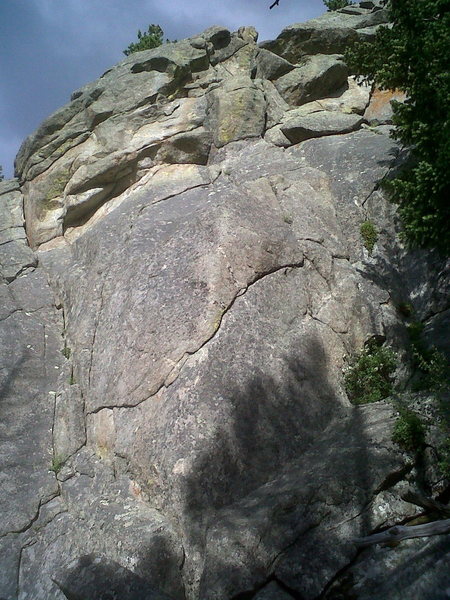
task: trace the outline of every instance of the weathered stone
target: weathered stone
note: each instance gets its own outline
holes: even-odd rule
[[[387,472],[396,472],[404,466],[401,453],[393,449],[389,429],[393,424],[391,407],[379,405],[355,410],[344,426],[345,435],[338,425],[333,432],[329,429],[321,441],[317,441],[312,449],[283,469],[279,476],[248,495],[243,500],[222,509],[210,524],[206,544],[206,561],[199,595],[210,600],[234,596],[239,589],[249,591],[256,588],[274,572],[276,578],[301,597],[310,600],[319,596],[329,579],[355,556],[356,550],[349,540],[376,524],[370,513],[363,510],[372,493],[382,484]],[[333,469],[329,470],[327,456],[333,456]]]
[[[272,582],[263,588],[254,596],[255,600],[292,600],[292,595],[283,590],[276,582]]]
[[[261,85],[247,77],[235,77],[226,82],[222,87],[210,93],[209,127],[213,132],[215,146],[220,147],[230,142],[242,139],[261,136],[264,130],[266,102],[263,90]]]
[[[344,133],[348,133],[359,128],[363,121],[362,117],[357,115],[326,111],[322,111],[314,112],[308,115],[295,115],[293,110],[292,115],[281,125],[281,130],[286,137],[293,143],[298,143],[310,138]]]
[[[81,448],[86,443],[86,437],[84,415],[84,404],[79,387],[74,381],[74,377],[72,373],[69,376],[68,386],[65,386],[61,393],[57,395],[55,405],[55,412],[53,428],[53,450],[55,458],[58,463],[64,463],[67,459]],[[66,346],[66,352],[69,357],[68,352],[70,351]]]
[[[0,277],[8,282],[12,281],[25,270],[36,265],[36,257],[30,248],[26,244],[26,240],[21,237],[20,238],[5,242],[0,245]]]
[[[342,90],[338,90],[335,96],[318,100],[303,106],[305,110],[311,106],[314,106],[316,110],[341,111],[339,112],[350,113],[363,114],[369,102],[370,98],[371,86],[363,83],[357,83],[353,77],[349,77],[347,84]]]
[[[239,28],[237,33],[239,37],[248,43],[256,43],[258,39],[258,33],[254,27],[252,26],[244,26]]]
[[[376,33],[378,29],[378,25],[373,27],[367,27],[356,30],[356,32],[358,36],[358,40],[360,41],[367,42],[371,42],[375,40]]]
[[[63,592],[65,597],[69,600],[76,600],[92,598],[99,600],[109,600],[114,597],[123,600],[169,600],[169,597],[152,587],[144,579],[113,561],[100,556],[88,555],[82,557],[54,576],[54,581]]]
[[[266,128],[269,129],[282,122],[286,112],[291,108],[281,96],[272,82],[263,79],[263,87],[267,103],[266,116]]]
[[[356,30],[375,26],[388,21],[386,10],[381,10],[362,15],[350,15],[337,12],[329,12],[317,18],[306,22],[292,25],[284,29],[276,40],[262,43],[261,46],[281,56],[292,63],[296,63],[304,55],[343,53],[350,43],[359,38]]]
[[[394,600],[400,600],[406,596],[423,600],[445,600],[448,595],[448,591],[450,584],[450,547],[445,535],[432,539],[406,540],[394,549],[386,546],[378,546],[363,552],[354,567],[344,574],[343,585],[355,600],[381,600],[387,598]],[[340,598],[339,581],[326,595],[327,600]]]
[[[400,91],[384,90],[375,89],[372,94],[369,105],[364,114],[364,118],[372,125],[388,124],[392,123],[393,112],[391,101],[404,102],[406,95]]]
[[[4,182],[0,182],[0,213],[1,217],[0,228],[0,244],[16,240],[25,240],[23,209],[23,196],[20,190],[17,180],[8,180]]]
[[[385,126],[343,134],[360,123],[370,91],[348,78],[340,56],[312,56],[295,66],[256,46],[257,31],[247,26],[234,33],[217,26],[194,38],[133,55],[73,95],[72,100],[24,143],[18,159],[21,189],[17,181],[0,183],[0,243],[5,252],[20,243],[26,254],[11,261],[13,273],[0,286],[0,341],[7,349],[0,357],[0,454],[1,470],[0,597],[44,600],[130,594],[179,600],[251,598],[325,597],[354,572],[351,592],[390,600],[389,581],[404,572],[410,596],[413,578],[404,557],[372,578],[371,552],[358,553],[350,540],[418,513],[401,496],[418,486],[439,495],[444,489],[435,449],[443,443],[436,404],[422,394],[411,398],[411,407],[429,424],[422,470],[390,440],[397,413],[388,402],[352,408],[344,387],[343,370],[369,339],[386,340],[403,360],[408,342],[404,320],[395,306],[411,301],[417,318],[425,323],[424,338],[447,351],[448,269],[440,257],[424,250],[410,252],[398,241],[395,208],[377,187],[379,181],[396,173],[406,160]],[[300,29],[281,38],[286,48],[303,55],[308,43],[322,43],[325,50],[377,26],[385,12],[376,5],[327,14],[302,43]],[[379,238],[370,257],[359,230],[363,221],[372,220]],[[29,237],[38,255],[28,248],[22,228],[22,192]],[[405,360],[395,374],[399,384],[410,376]],[[306,125],[316,138],[298,142],[298,130]],[[430,589],[442,589],[446,579],[432,573]],[[283,84],[291,105],[283,99],[273,82]]]
[[[284,134],[281,130],[281,125],[277,125],[267,130],[264,137],[265,141],[280,147],[289,147],[292,143]]]
[[[155,160],[167,163],[175,164],[183,164],[183,163],[204,165],[207,163],[212,141],[212,137],[208,130],[201,127],[186,133],[181,133],[173,137],[161,147],[155,156]]]
[[[315,55],[304,60],[301,66],[282,76],[274,82],[276,87],[280,94],[289,104],[300,105],[317,99],[326,97],[336,90],[340,89],[346,84],[348,72],[345,64],[342,60],[342,57],[337,55]]]
[[[239,35],[233,34],[232,35],[228,29],[218,26],[207,29],[202,35],[209,44],[210,50],[210,55],[209,57],[211,65],[215,66],[219,63],[227,60],[241,48],[243,48],[248,42],[244,41]]]
[[[163,143],[181,133],[199,129],[206,117],[206,102],[204,98],[187,98],[174,101],[164,107],[164,116],[158,121],[150,117],[145,110],[134,113],[130,118],[132,125],[127,127],[121,120],[110,119],[96,127],[95,143],[90,141],[79,148],[76,157],[69,152],[42,176],[23,186],[26,192],[25,213],[29,223],[28,232],[30,243],[35,247],[63,234],[65,229],[74,223],[88,216],[112,196],[116,196],[134,181],[138,160],[149,155],[154,157]],[[207,134],[202,136],[201,130],[185,141],[184,162],[188,162],[191,153],[193,162],[206,162],[208,152]],[[90,152],[94,153],[97,159],[92,161]]]
[[[273,53],[261,47],[255,57],[256,77],[269,80],[271,81],[276,79],[294,69],[294,65]]]
[[[341,14],[358,15],[365,15],[371,12],[370,8],[358,6],[349,5],[339,9],[338,8],[336,12],[343,13]]]

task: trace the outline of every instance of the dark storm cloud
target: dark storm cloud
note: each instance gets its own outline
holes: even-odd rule
[[[122,50],[135,40],[137,29],[145,30],[150,23],[159,23],[168,39],[182,39],[200,32],[214,24],[224,25],[234,30],[243,25],[254,25],[260,34],[260,40],[274,38],[286,25],[314,17],[324,11],[323,0],[281,0],[280,6],[268,11],[269,0],[146,0],[0,0],[0,30],[1,48],[0,73],[1,80],[0,97],[0,161],[7,176],[12,176],[14,157],[22,140],[36,128],[45,117],[68,101],[71,92],[99,76],[112,65],[123,59]]]

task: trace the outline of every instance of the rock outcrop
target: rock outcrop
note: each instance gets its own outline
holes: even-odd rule
[[[256,30],[246,26],[233,33],[218,25],[193,38],[132,55],[72,96],[71,102],[46,120],[22,145],[16,161],[17,179],[0,184],[1,237],[0,254],[0,341],[8,351],[1,357],[1,474],[0,596],[5,599],[61,600],[102,598],[195,600],[339,598],[340,579],[352,579],[351,598],[398,598],[385,582],[413,556],[428,564],[415,543],[399,562],[382,557],[384,576],[373,568],[377,551],[359,552],[351,540],[416,515],[419,510],[400,496],[421,477],[415,460],[391,441],[396,409],[387,401],[355,408],[346,397],[342,374],[348,360],[371,339],[384,340],[404,354],[405,322],[396,305],[409,301],[431,337],[438,328],[442,350],[449,350],[443,334],[449,312],[445,263],[428,251],[407,252],[398,237],[395,210],[377,187],[402,164],[403,151],[389,136],[389,114],[379,111],[369,127],[367,112],[374,103],[371,88],[350,77],[341,53],[350,40],[369,36],[387,18],[384,10],[369,1],[284,30],[277,40],[258,46]],[[430,543],[435,571],[431,578],[444,591],[447,545]],[[359,226],[370,219],[379,234],[372,252],[364,246]],[[431,469],[426,486],[442,492],[443,478]],[[428,576],[417,588],[426,590]]]

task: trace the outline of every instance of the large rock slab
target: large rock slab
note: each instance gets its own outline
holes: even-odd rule
[[[3,230],[13,234],[14,240],[3,244],[0,248],[15,257],[14,270],[2,260],[0,290],[0,343],[2,350],[0,357],[0,509],[2,516],[0,527],[0,593],[10,598],[16,598],[22,544],[21,533],[29,530],[46,504],[59,493],[56,477],[51,470],[53,455],[52,433],[55,399],[59,375],[64,370],[60,333],[62,326],[61,312],[56,309],[54,297],[42,269],[34,269],[37,259],[26,243],[24,232],[18,232],[23,224],[22,199],[15,186],[7,182],[2,185],[3,191],[9,184],[10,192],[0,195],[0,222],[10,226]],[[12,251],[15,245],[21,252]]]
[[[405,161],[386,127],[343,133],[360,125],[370,91],[350,79],[337,49],[342,40],[374,31],[385,12],[371,2],[320,18],[313,34],[298,25],[279,39],[281,57],[257,46],[255,28],[245,26],[234,33],[218,25],[191,39],[133,55],[73,95],[70,103],[47,120],[23,145],[17,160],[19,180],[0,184],[1,246],[4,256],[0,289],[0,337],[9,349],[0,360],[2,426],[0,432],[3,530],[0,534],[0,597],[40,600],[128,595],[180,600],[250,598],[323,597],[354,565],[356,577],[373,589],[349,540],[418,513],[399,497],[418,478],[414,462],[390,442],[395,413],[389,404],[352,408],[344,391],[343,372],[350,357],[374,337],[398,348],[406,343],[405,323],[395,306],[410,299],[430,338],[445,327],[449,297],[442,260],[427,252],[408,253],[396,238],[395,209],[376,187]],[[373,221],[379,238],[370,256],[359,229],[367,219]],[[425,475],[430,490],[443,490],[431,448]],[[22,202],[25,213],[30,250],[23,228]],[[321,54],[304,56],[318,42]],[[426,442],[440,439],[435,426]]]
[[[390,430],[393,422],[391,408],[384,404],[355,410],[342,429],[338,426],[326,431],[322,440],[315,443],[312,449],[283,469],[279,476],[253,492],[241,501],[222,509],[210,523],[206,543],[206,561],[201,586],[200,597],[210,599],[231,598],[240,590],[250,592],[275,575],[277,581],[303,598],[310,600],[318,597],[336,572],[348,564],[356,556],[357,550],[351,541],[361,530],[366,531],[381,524],[369,503],[382,487],[389,471],[394,475],[404,469],[404,460],[400,452],[393,447]],[[333,469],[329,467],[332,455]]]
[[[288,464],[317,443],[318,433],[349,412],[340,382],[344,356],[361,346],[370,335],[385,335],[384,319],[390,322],[387,291],[365,279],[351,263],[365,255],[358,227],[364,218],[362,204],[389,167],[395,145],[388,137],[365,130],[353,134],[310,140],[285,152],[262,141],[236,141],[220,149],[209,167],[183,165],[160,168],[141,179],[141,185],[126,191],[119,201],[67,235],[67,239],[38,253],[64,306],[66,323],[65,342],[70,349],[74,380],[85,400],[86,444],[100,459],[129,474],[144,496],[176,525],[185,553],[183,576],[189,598],[197,597],[203,570],[204,536],[209,520],[226,505],[239,502],[257,488],[279,475],[279,463]],[[80,508],[86,504],[79,488],[85,478],[71,477],[62,489],[72,488]],[[63,432],[78,421],[57,403]],[[377,167],[363,168],[372,157],[377,157]],[[98,552],[98,545],[82,552]],[[108,518],[99,514],[99,523]]]

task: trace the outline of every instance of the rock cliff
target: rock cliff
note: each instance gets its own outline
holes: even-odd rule
[[[407,355],[405,319],[397,306],[410,303],[430,340],[446,352],[449,308],[445,263],[431,252],[406,250],[399,239],[395,211],[378,187],[400,167],[406,154],[389,136],[389,101],[350,75],[341,54],[351,40],[371,37],[387,15],[376,3],[365,2],[284,30],[277,40],[258,45],[256,30],[246,26],[233,33],[216,25],[196,37],[132,55],[80,90],[23,143],[16,160],[17,179],[0,183],[0,283],[1,403],[0,453],[1,467],[0,596],[6,600],[185,599],[190,600],[356,598],[447,598],[449,563],[447,538],[403,542],[399,549],[357,550],[352,539],[413,517],[420,509],[401,498],[406,489],[424,485],[432,494],[442,493],[446,485],[432,464],[424,474],[413,457],[391,441],[396,409],[389,401],[353,407],[344,391],[343,368],[368,340],[386,340],[403,358]],[[375,247],[365,248],[360,225],[369,220],[377,230]],[[405,366],[396,373],[400,390],[411,374]]]

